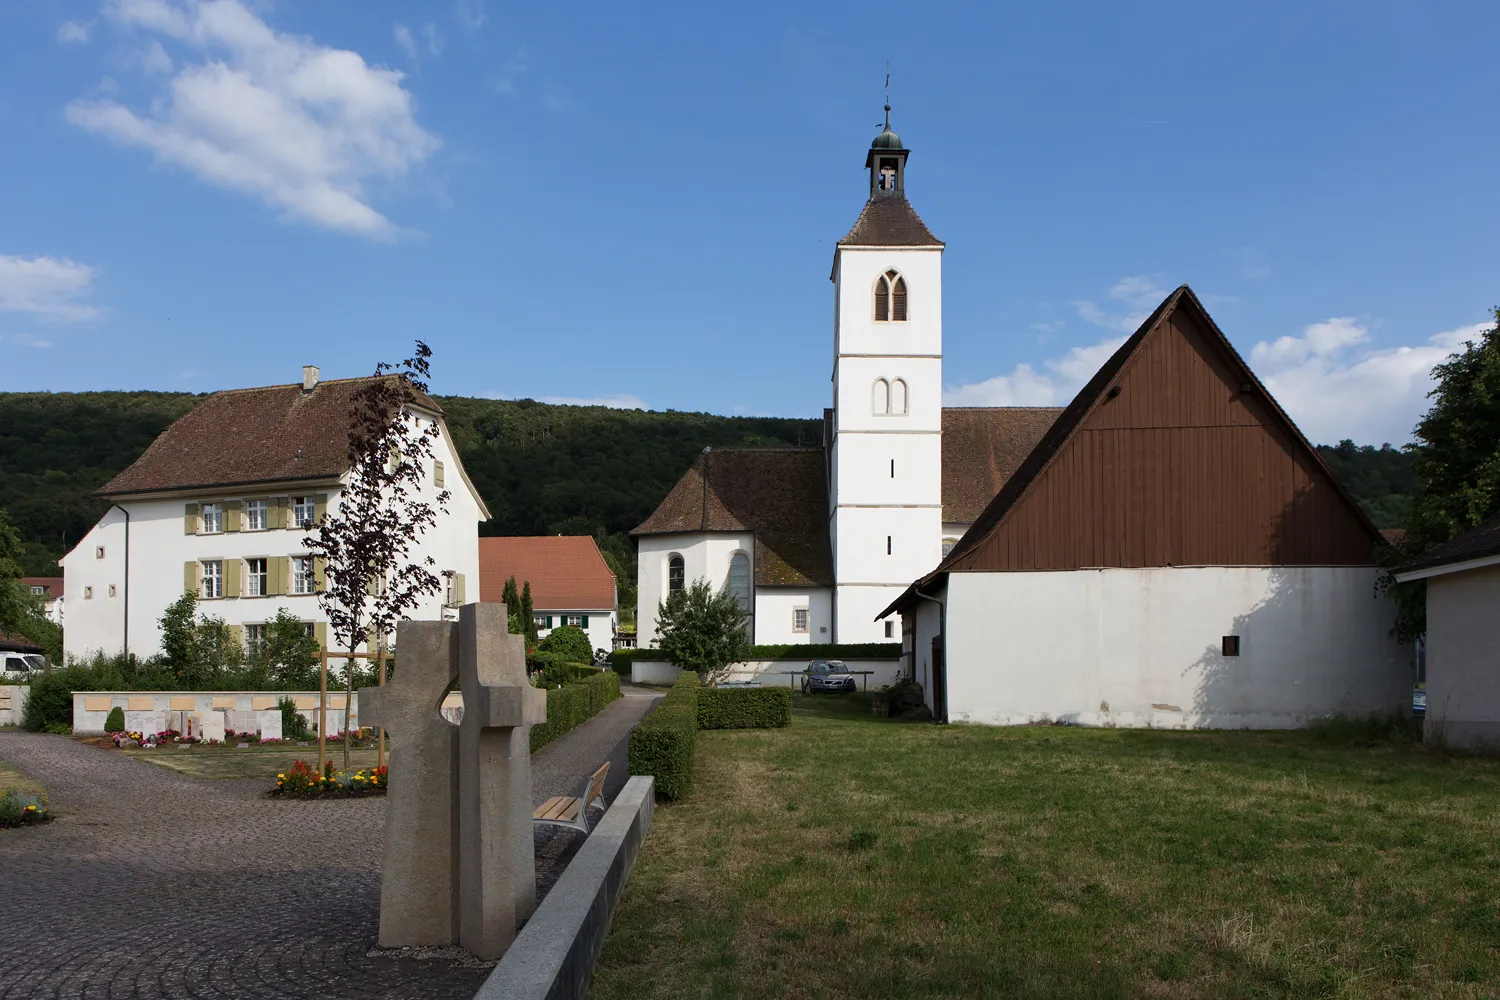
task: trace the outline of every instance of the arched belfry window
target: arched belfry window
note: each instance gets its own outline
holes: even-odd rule
[[[668,568],[668,592],[669,596],[685,589],[685,564],[682,556],[675,554],[669,557]]]
[[[875,415],[884,415],[890,413],[891,387],[885,378],[877,378],[873,384],[872,393],[872,410]]]
[[[907,385],[903,379],[898,378],[891,381],[890,396],[890,407],[889,412],[894,415],[905,415],[908,411],[908,394]]]
[[[907,291],[904,279],[894,270],[889,270],[877,279],[875,290],[875,318],[876,322],[895,321],[906,321],[908,313]]]
[[[742,552],[737,552],[731,558],[729,566],[728,589],[735,597],[739,603],[740,609],[747,612],[751,611],[751,594],[750,565],[748,556]]]

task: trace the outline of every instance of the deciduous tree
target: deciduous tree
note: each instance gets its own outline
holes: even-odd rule
[[[748,655],[750,643],[745,625],[748,615],[735,595],[725,590],[715,593],[706,580],[700,578],[659,604],[657,619],[659,634],[658,646],[673,664],[703,674],[712,674]]]

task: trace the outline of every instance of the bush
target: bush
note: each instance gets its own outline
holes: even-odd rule
[[[791,716],[791,689],[786,687],[764,688],[704,688],[697,692],[697,726],[701,729],[783,728],[789,725]]]
[[[670,801],[682,798],[691,789],[694,747],[697,726],[695,708],[687,704],[666,704],[664,703],[646,716],[632,731],[629,740],[629,767],[631,775],[652,775],[655,779],[655,792],[658,798]]]
[[[104,728],[105,732],[110,733],[122,732],[125,728],[124,713],[123,709],[119,705],[111,708],[107,716]]]
[[[588,635],[579,627],[563,625],[556,628],[540,641],[537,648],[542,652],[561,654],[567,658],[568,662],[590,664],[593,659],[593,647]]]
[[[0,828],[45,822],[51,818],[46,807],[45,800],[40,796],[14,789],[10,789],[0,796]]]
[[[280,698],[277,705],[282,717],[282,734],[284,739],[307,739],[310,735],[310,729],[306,718],[298,712],[295,700],[291,698]]]
[[[599,713],[606,705],[621,697],[620,680],[618,675],[611,671],[595,670],[582,679],[582,683],[590,689],[591,705],[591,715]]]
[[[619,677],[611,672],[583,668],[580,678],[559,688],[552,688],[547,691],[547,722],[531,728],[530,746],[533,752],[598,714],[606,705],[620,697]]]
[[[32,732],[46,732],[56,726],[66,726],[71,732],[74,688],[69,670],[52,670],[31,681],[28,697],[23,714],[23,727]]]
[[[696,714],[699,693],[703,689],[699,675],[692,671],[684,671],[677,679],[664,697],[662,703],[663,707],[682,705],[692,708]]]
[[[750,646],[746,655],[746,660],[763,660],[786,659],[790,660],[827,659],[898,659],[901,655],[901,644],[897,642],[837,644],[771,644]],[[628,672],[630,662],[637,659],[668,660],[667,654],[658,649],[621,649],[609,654],[610,667],[622,673]]]

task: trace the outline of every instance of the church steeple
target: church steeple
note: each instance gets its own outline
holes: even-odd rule
[[[866,167],[870,172],[870,199],[893,197],[904,198],[904,170],[909,151],[903,147],[899,135],[892,131],[890,124],[891,107],[888,102],[884,107],[885,113],[885,128],[875,139],[867,155]]]

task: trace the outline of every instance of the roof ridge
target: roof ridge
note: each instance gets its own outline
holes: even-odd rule
[[[985,411],[1048,410],[1064,410],[1066,405],[1017,405],[1003,406],[942,406],[941,411]]]
[[[283,389],[302,389],[302,383],[281,383],[264,386],[229,388],[210,391],[208,396],[258,392]],[[374,380],[380,378],[387,378],[400,377],[395,375],[368,375],[337,378],[321,379],[315,384],[314,389],[325,385]]]

